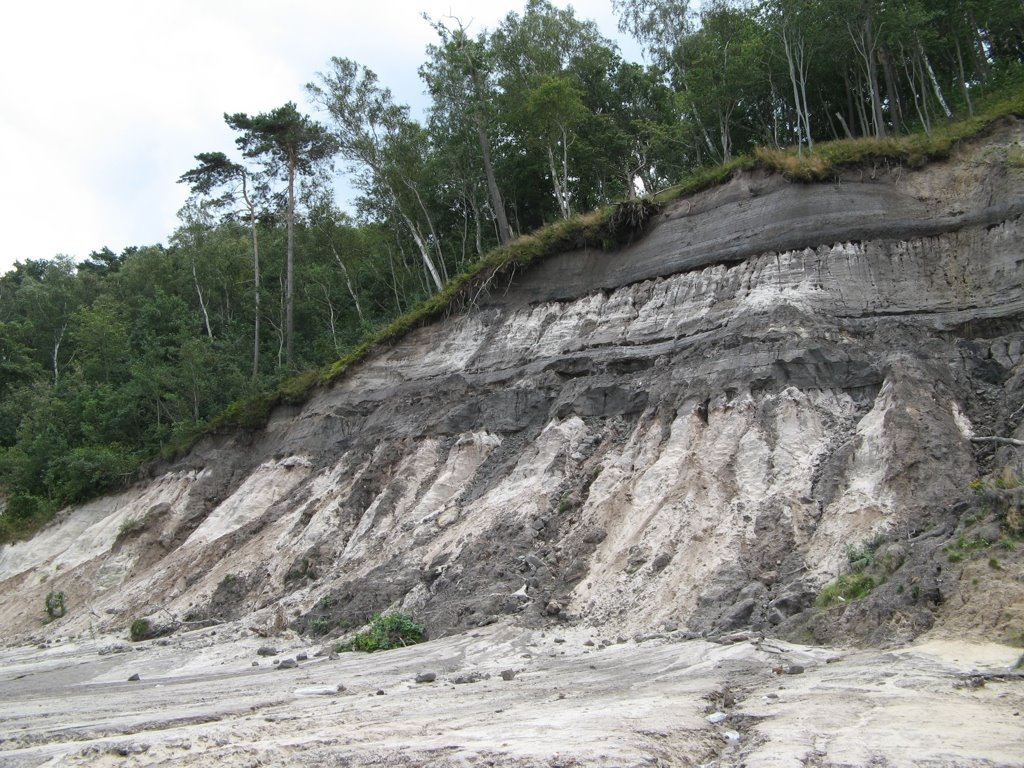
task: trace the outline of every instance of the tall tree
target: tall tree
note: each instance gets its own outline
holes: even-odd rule
[[[294,231],[296,200],[295,183],[298,175],[311,175],[336,152],[337,147],[332,137],[323,126],[298,112],[292,101],[274,110],[251,117],[244,113],[225,114],[225,119],[229,126],[242,133],[235,141],[246,157],[261,159],[267,163],[268,171],[276,175],[283,171],[287,181],[287,237],[285,303],[285,364],[291,369],[293,360],[294,316]]]
[[[218,207],[234,204],[239,193],[246,212],[251,238],[253,273],[254,323],[253,338],[252,369],[253,380],[258,376],[260,360],[260,302],[261,286],[258,229],[258,195],[265,190],[261,176],[250,173],[246,167],[229,159],[221,152],[198,153],[195,157],[199,164],[181,176],[179,182],[188,183],[195,194],[211,195],[218,191],[222,193],[213,203]]]
[[[493,120],[491,115],[494,92],[492,78],[492,64],[485,34],[472,39],[460,22],[454,30],[424,15],[441,39],[441,44],[428,46],[428,60],[420,69],[420,75],[426,83],[434,101],[431,111],[431,123],[447,121],[452,125],[462,122],[472,125],[476,135],[490,202],[501,244],[509,243],[512,236],[503,198],[495,174],[490,136]]]
[[[333,57],[329,73],[320,73],[320,84],[310,83],[307,88],[314,100],[330,113],[333,124],[333,133],[340,151],[356,172],[355,183],[375,205],[386,205],[409,233],[436,290],[440,291],[444,284],[444,262],[439,256],[440,241],[428,206],[416,178],[422,175],[426,159],[424,152],[427,138],[420,127],[408,117],[408,107],[396,104],[389,89],[380,86],[375,73],[350,59]]]

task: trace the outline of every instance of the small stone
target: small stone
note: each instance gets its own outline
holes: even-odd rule
[[[705,718],[709,723],[713,724],[717,724],[723,722],[730,716],[726,713],[718,711],[709,715]]]
[[[507,669],[500,672],[501,678],[506,681],[510,681],[514,679],[518,671],[513,669]]]
[[[332,652],[328,655],[327,659],[332,661],[340,659],[340,655],[336,652]]]
[[[289,658],[280,662],[276,669],[292,669],[298,667],[298,663],[294,658]]]
[[[556,601],[552,600],[553,601],[549,601],[545,607],[545,611],[548,615],[552,616],[556,616],[561,613],[562,608],[560,604]]]
[[[419,672],[414,681],[419,684],[426,683],[431,683],[435,681],[437,676],[435,672],[429,671]]]
[[[250,666],[257,667],[259,666],[259,662],[257,661],[253,661]]]
[[[133,673],[128,679],[128,681],[140,681],[141,679],[140,675],[137,673]]]
[[[278,655],[279,651],[275,648],[270,646],[263,646],[258,648],[256,653],[260,656],[274,656]]]
[[[385,695],[385,691],[381,689],[378,689],[375,695],[379,696],[383,696]]]
[[[593,647],[597,644],[592,640],[588,640],[583,643],[583,645],[589,647]]]
[[[798,665],[787,665],[783,667],[783,673],[788,675],[792,675],[803,674],[805,670],[804,666]]]
[[[308,655],[305,653],[300,653],[295,657],[297,661],[305,661],[308,659]]]

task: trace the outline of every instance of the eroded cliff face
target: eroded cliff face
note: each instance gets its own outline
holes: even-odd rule
[[[971,435],[1020,435],[1024,365],[1024,174],[1020,166],[1024,125],[1010,121],[923,170],[881,167],[858,171],[831,184],[801,185],[754,174],[670,205],[637,243],[614,253],[568,252],[498,286],[464,314],[424,327],[360,365],[301,409],[278,409],[266,431],[207,440],[184,460],[124,493],[69,511],[61,522],[32,541],[0,551],[0,626],[7,638],[38,631],[44,597],[52,589],[64,590],[69,612],[47,632],[117,631],[141,615],[161,620],[244,619],[260,629],[288,624],[306,632],[337,632],[391,606],[411,611],[437,636],[513,614],[525,623],[576,622],[627,634],[668,625],[707,635],[745,628],[802,638],[885,642],[909,638],[931,627],[959,585],[959,570],[940,552],[971,507],[968,483],[1014,455],[971,444]],[[847,550],[880,536],[895,563],[873,600],[824,612],[811,609],[820,587],[848,568]],[[1009,631],[1024,615],[1022,590],[1007,586],[988,631]]]

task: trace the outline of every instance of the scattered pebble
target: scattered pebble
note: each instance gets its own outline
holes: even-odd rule
[[[514,679],[518,672],[517,670],[511,669],[507,669],[500,672],[501,678],[506,681],[509,681]]]
[[[420,672],[415,678],[415,682],[419,684],[424,683],[431,683],[435,681],[437,676],[435,672],[431,671]]]
[[[717,724],[722,722],[729,718],[729,714],[719,711],[717,711],[705,717],[705,719],[712,724]]]
[[[277,669],[292,669],[298,667],[298,663],[294,658],[289,658],[282,661],[278,664]]]
[[[140,675],[137,673],[133,673],[128,679],[128,681],[140,681],[141,679]]]

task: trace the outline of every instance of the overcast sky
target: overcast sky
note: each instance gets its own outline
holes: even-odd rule
[[[381,0],[365,2],[326,0],[36,0],[8,5],[0,34],[0,154],[5,182],[0,185],[0,273],[6,272],[16,260],[47,259],[62,253],[80,259],[106,245],[117,253],[129,245],[166,244],[188,191],[175,180],[193,165],[198,151],[234,151],[234,134],[223,122],[224,112],[264,113],[290,100],[322,120],[306,100],[304,86],[336,56],[351,58],[373,69],[399,100],[421,111],[427,102],[416,72],[436,34],[420,16],[423,11],[437,19],[455,15],[473,31],[493,27],[509,11],[521,12],[526,0]],[[640,56],[636,48],[617,34],[610,0],[579,0],[571,3],[579,16],[597,21],[605,35],[620,42],[628,59]]]

